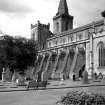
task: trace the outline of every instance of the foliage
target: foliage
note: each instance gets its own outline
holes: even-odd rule
[[[57,105],[105,105],[105,97],[102,95],[88,92],[84,91],[74,91],[67,93],[67,95],[62,97],[61,96],[61,100],[57,102]]]
[[[0,53],[1,51],[0,56],[0,66],[6,68],[10,68],[11,72],[12,71],[16,70],[21,72],[22,71],[23,73],[23,70],[30,66],[33,66],[34,64],[35,58],[36,60],[37,48],[36,43],[32,40],[27,39],[19,37],[19,38],[14,37],[16,38],[6,35],[5,36],[1,36],[0,39]]]
[[[101,14],[104,18],[105,16],[105,12],[104,10]]]

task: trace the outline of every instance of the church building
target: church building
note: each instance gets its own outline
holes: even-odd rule
[[[84,70],[86,70],[88,73],[90,77],[91,77],[93,73],[100,73],[105,74],[105,19],[97,21],[91,23],[77,28],[73,28],[73,21],[74,17],[73,16],[69,14],[69,12],[66,0],[60,0],[60,1],[57,13],[56,14],[53,18],[53,33],[49,30],[50,28],[50,24],[41,24],[39,20],[37,24],[34,24],[36,25],[31,24],[31,38],[37,42],[39,47],[38,55],[37,60],[35,64],[35,69],[34,74],[35,72],[35,78],[41,81],[49,79],[71,79],[74,73],[76,77],[77,78],[81,77]]]

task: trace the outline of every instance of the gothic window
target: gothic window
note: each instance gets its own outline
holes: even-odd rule
[[[85,30],[84,32],[86,40],[87,39],[89,39],[89,30]]]
[[[44,50],[45,46],[43,43],[43,48]]]
[[[65,37],[63,37],[63,44],[64,44],[66,40],[65,41]]]
[[[96,32],[98,33],[102,33],[104,31],[104,27],[103,26],[100,26],[96,27]]]
[[[83,39],[82,38],[82,35],[80,33],[79,35],[79,40]]]
[[[58,33],[59,31],[59,23],[57,21],[56,25],[56,29]]]
[[[105,66],[105,50],[103,42],[100,42],[99,45],[98,49],[99,57],[99,66]]]
[[[53,41],[54,45],[57,45],[57,40],[56,39]]]
[[[66,22],[65,26],[65,30],[68,30],[68,22]]]
[[[60,44],[62,44],[62,38],[60,38]]]
[[[71,36],[69,34],[68,38],[68,42],[71,42]]]
[[[73,41],[73,35],[71,35],[71,41]]]
[[[57,39],[55,42],[56,46],[57,44]]]
[[[35,40],[35,33],[32,33],[32,39]]]
[[[51,47],[51,42],[49,42],[49,47]]]

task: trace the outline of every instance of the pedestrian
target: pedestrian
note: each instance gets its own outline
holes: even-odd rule
[[[76,80],[75,75],[74,73],[73,75],[73,81],[75,81]]]

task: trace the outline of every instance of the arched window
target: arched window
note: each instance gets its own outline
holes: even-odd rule
[[[68,22],[66,22],[65,26],[65,30],[68,30]]]
[[[56,26],[56,31],[59,32],[59,23],[57,21]]]
[[[99,55],[98,53],[99,57],[99,66],[105,66],[105,50],[103,42],[100,42],[98,46],[98,51]]]

